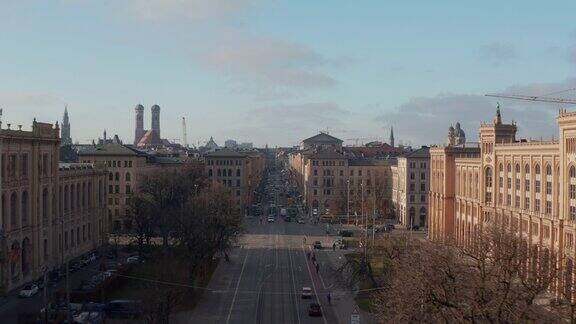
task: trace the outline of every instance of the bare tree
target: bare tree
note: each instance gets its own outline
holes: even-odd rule
[[[379,319],[383,322],[419,322],[430,323],[443,322],[447,323],[460,322],[516,323],[525,322],[553,322],[558,318],[534,302],[538,297],[544,295],[554,279],[554,272],[540,266],[547,263],[547,256],[531,253],[523,239],[501,228],[489,227],[471,239],[464,248],[430,242],[413,241],[407,246],[407,250],[390,256],[388,276],[379,281],[381,289],[375,296],[375,304]]]
[[[129,200],[129,208],[130,212],[127,217],[132,225],[134,238],[138,246],[139,255],[142,256],[145,249],[150,246],[150,242],[154,234],[154,227],[155,225],[153,207],[151,202],[145,196],[138,194],[133,194]]]

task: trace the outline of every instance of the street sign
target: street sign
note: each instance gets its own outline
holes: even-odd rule
[[[360,317],[359,313],[357,309],[355,309],[351,315],[351,324],[360,324]]]

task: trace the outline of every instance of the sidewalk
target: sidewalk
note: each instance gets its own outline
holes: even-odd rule
[[[339,323],[346,324],[350,323],[352,313],[356,310],[358,311],[362,324],[369,324],[376,323],[375,318],[370,314],[358,308],[354,299],[355,295],[348,287],[344,287],[334,272],[346,262],[344,254],[352,252],[349,250],[338,250],[334,251],[331,249],[325,249],[320,252],[316,251],[316,254],[322,266],[320,268],[320,274],[326,287],[331,291],[332,299],[332,303],[331,303]]]

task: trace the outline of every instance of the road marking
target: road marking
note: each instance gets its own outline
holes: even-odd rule
[[[305,253],[303,253],[303,256],[305,260],[310,278],[312,282],[312,286],[316,297],[317,303],[320,305],[322,305],[318,296],[317,290],[316,289],[316,285],[313,278],[312,273],[310,269],[309,263],[307,258],[306,257]],[[323,311],[322,317],[325,324],[328,324],[326,318],[325,314]],[[302,249],[305,250],[305,248],[306,247],[302,246]]]
[[[249,253],[248,252],[250,251],[247,251],[244,259],[243,264],[239,278],[236,286],[235,291],[233,298],[227,318],[226,323],[229,323],[233,309],[235,302],[235,301],[239,287],[243,274],[243,272],[245,268],[247,258]]]
[[[292,280],[294,291],[294,302],[295,302],[298,319],[298,323],[301,323],[300,316],[300,312],[298,303],[297,298],[297,291],[294,276],[293,262],[292,260],[291,249],[292,248],[288,247],[288,252],[289,256],[290,266],[292,276]]]

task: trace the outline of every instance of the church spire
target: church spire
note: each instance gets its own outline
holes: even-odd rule
[[[394,139],[393,127],[391,125],[390,136],[389,142],[390,146],[394,147],[395,146]]]
[[[61,145],[63,146],[68,145],[72,145],[71,132],[70,128],[71,130],[69,119],[69,115],[67,110],[67,106],[65,106],[65,109],[62,122],[61,135]]]
[[[497,103],[497,108],[496,115],[494,123],[497,124],[502,124],[501,113],[500,109],[500,105],[501,104]]]

